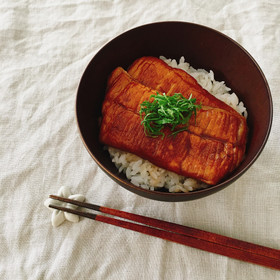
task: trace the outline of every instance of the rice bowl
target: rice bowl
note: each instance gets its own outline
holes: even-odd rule
[[[76,117],[79,134],[86,149],[96,164],[114,181],[121,187],[135,194],[154,200],[173,202],[195,200],[219,192],[240,178],[252,166],[263,150],[267,142],[270,133],[273,115],[273,105],[270,90],[266,79],[260,67],[251,55],[239,44],[224,34],[208,27],[188,22],[171,21],[153,23],[140,26],[127,31],[114,38],[102,47],[89,62],[81,77],[76,98]],[[137,58],[147,55],[159,57],[163,54],[167,57],[176,58],[178,62],[182,55],[196,69],[212,69],[217,81],[226,81],[226,86],[231,88],[245,104],[248,112],[247,122],[249,130],[245,156],[239,167],[217,184],[209,187],[186,192],[170,192],[163,188],[154,191],[137,186],[130,182],[123,172],[119,172],[105,147],[99,140],[101,110],[105,95],[108,77],[114,68],[120,65],[126,69]]]

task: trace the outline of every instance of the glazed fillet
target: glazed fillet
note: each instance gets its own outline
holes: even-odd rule
[[[190,132],[203,137],[209,137],[221,141],[229,142],[235,145],[241,146],[245,149],[247,126],[245,118],[238,114],[232,114],[226,110],[205,106],[202,107],[197,113],[196,119],[194,116],[190,120],[188,129]],[[124,69],[119,67],[113,71],[108,81],[108,87],[106,97],[103,106],[103,115],[110,104],[108,101],[113,101],[136,113],[138,113],[140,109],[140,105],[143,101],[148,100],[152,94],[161,93],[145,86],[132,78]]]
[[[232,143],[219,141],[202,137],[186,131],[177,134],[176,137],[155,138],[147,137],[144,133],[143,127],[140,122],[139,114],[132,111],[115,102],[111,101],[103,117],[100,134],[100,138],[101,142],[109,146],[130,152],[143,158],[158,166],[187,177],[191,177],[199,180],[211,185],[215,184],[238,165],[242,157],[243,153],[242,148],[233,145]],[[165,133],[168,133],[168,128],[165,128]]]
[[[187,98],[192,94],[192,97],[197,99],[197,103],[206,106],[223,109],[230,112],[234,114],[239,114],[235,110],[225,103],[221,101],[212,95],[207,91],[200,86],[194,78],[184,71],[180,69],[173,68],[168,65],[162,60],[158,58],[154,57],[142,57],[136,60],[135,60],[128,70],[129,75],[133,78],[137,80],[141,83],[149,87],[159,91],[164,92],[168,95],[176,93],[180,93]]]
[[[134,79],[123,69],[119,67],[114,70],[109,78],[107,91],[102,110],[102,121],[100,133],[100,141],[106,145],[130,152],[148,160],[158,166],[177,173],[184,176],[197,179],[211,185],[218,182],[230,172],[238,166],[243,157],[245,150],[247,128],[245,119],[238,114],[233,114],[227,110],[205,106],[197,112],[196,120],[192,117],[187,131],[181,132],[174,137],[156,138],[146,137],[139,113],[140,105],[144,100],[148,100],[151,94],[156,94],[156,91]],[[168,126],[164,132],[168,135],[170,132]]]

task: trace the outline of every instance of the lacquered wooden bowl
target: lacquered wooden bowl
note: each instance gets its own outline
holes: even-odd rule
[[[229,37],[208,27],[186,22],[159,22],[138,27],[123,33],[109,42],[93,57],[82,76],[77,94],[76,105],[77,122],[82,140],[89,153],[102,170],[121,186],[134,193],[151,199],[174,202],[179,201],[185,201],[200,198],[214,193],[228,186],[235,181],[248,170],[261,153],[267,141],[271,128],[273,111],[272,106],[272,100],[268,84],[262,71],[256,62],[246,50]],[[244,103],[248,112],[248,121],[249,132],[245,158],[239,167],[220,183],[209,188],[187,193],[171,193],[160,191],[151,191],[143,189],[132,184],[126,179],[124,174],[120,174],[112,162],[108,153],[98,139],[99,131],[99,119],[101,115],[101,108],[105,93],[107,79],[109,75],[118,65],[126,69],[136,59],[142,56],[154,56],[158,57],[161,55],[178,60],[182,55],[195,68],[202,68],[208,71],[213,70],[216,80],[225,82],[238,96]]]

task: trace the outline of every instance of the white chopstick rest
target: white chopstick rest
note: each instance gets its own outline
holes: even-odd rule
[[[51,220],[53,227],[57,227],[62,224],[65,220],[67,220],[71,222],[75,222],[75,223],[79,221],[79,216],[74,214],[64,212],[59,210],[54,209],[50,209],[53,211],[52,215]],[[62,186],[59,190],[57,195],[62,197],[71,199],[76,200],[82,202],[85,200],[85,196],[80,194],[74,194],[72,195],[70,190],[68,187]],[[68,207],[74,209],[78,208],[77,206],[66,203],[49,198],[45,200],[44,205],[49,208],[49,205],[52,204],[63,207]]]

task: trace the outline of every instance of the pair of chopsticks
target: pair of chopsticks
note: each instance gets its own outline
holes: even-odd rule
[[[111,217],[91,213],[50,204],[49,207],[74,214],[94,220],[113,225],[132,230],[149,235],[195,248],[244,261],[271,268],[280,270],[280,250],[278,250],[262,246],[213,233],[181,225],[160,220],[105,207],[61,197],[50,194],[50,198],[81,207],[97,211],[122,218],[122,219],[116,219]],[[137,223],[122,220],[124,219],[129,220]]]

